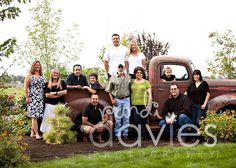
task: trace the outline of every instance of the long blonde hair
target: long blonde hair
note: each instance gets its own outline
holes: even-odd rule
[[[57,88],[58,88],[62,89],[61,82],[60,71],[57,69],[52,69],[51,71],[49,80],[48,84],[48,88],[52,89],[53,75],[54,72],[58,72],[59,78],[58,76],[57,83]]]
[[[136,40],[132,40],[129,42],[128,49],[128,55],[132,54],[133,53],[132,48],[133,43],[135,45],[137,50],[136,49],[136,53],[140,52],[140,49],[138,45]]]

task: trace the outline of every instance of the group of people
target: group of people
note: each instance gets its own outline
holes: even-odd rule
[[[50,131],[51,127],[47,120],[51,117],[54,117],[53,110],[54,106],[59,103],[65,103],[64,97],[67,93],[67,89],[87,89],[91,94],[91,99],[90,104],[86,107],[82,113],[82,125],[79,127],[83,133],[88,134],[96,133],[98,142],[103,142],[102,133],[106,130],[114,130],[114,139],[120,139],[127,140],[130,122],[136,126],[141,125],[141,138],[146,140],[148,119],[152,105],[151,84],[146,80],[145,69],[145,57],[138,47],[136,40],[131,40],[128,47],[126,47],[120,44],[120,36],[113,33],[112,38],[113,45],[107,49],[104,55],[104,66],[108,77],[108,81],[105,90],[109,95],[112,105],[112,113],[104,112],[104,106],[99,103],[99,97],[97,93],[101,86],[98,81],[98,74],[92,73],[89,77],[89,84],[87,81],[86,76],[82,74],[82,66],[78,64],[73,66],[73,73],[68,76],[66,81],[61,80],[59,69],[52,69],[48,82],[43,76],[41,65],[39,61],[35,61],[31,66],[30,70],[25,79],[25,91],[27,107],[28,107],[27,114],[32,120],[32,124],[30,137],[34,137],[37,139],[42,139],[39,133],[38,122],[38,118],[43,118],[40,128],[40,132],[45,132]],[[200,118],[206,114],[208,101],[210,96],[208,84],[203,81],[200,70],[195,70],[193,74],[193,82],[188,88],[185,94],[179,93],[178,85],[173,83],[170,87],[170,96],[166,102],[163,111],[163,120],[160,121],[160,126],[166,126],[164,131],[168,132],[168,127],[172,125],[176,128],[188,123],[193,123],[198,127]],[[175,77],[172,73],[171,68],[167,67],[161,77],[163,81],[175,81]],[[115,123],[113,123],[113,115]]]
[[[192,82],[184,93],[180,93],[179,86],[175,83],[170,84],[170,97],[166,101],[163,108],[162,115],[163,119],[158,123],[161,127],[165,126],[164,131],[167,135],[172,135],[175,139],[177,136],[177,129],[180,128],[186,124],[192,124],[198,128],[200,128],[199,121],[206,116],[206,114],[208,107],[208,102],[210,97],[210,93],[208,83],[202,79],[202,76],[200,70],[194,70],[192,77]],[[198,130],[192,128],[190,132],[199,134]],[[187,133],[187,127],[181,132],[183,133]],[[187,141],[187,137],[182,136],[183,141]],[[193,141],[195,141],[197,137],[195,136],[190,139]],[[173,130],[174,131],[170,132],[170,126],[173,126]]]

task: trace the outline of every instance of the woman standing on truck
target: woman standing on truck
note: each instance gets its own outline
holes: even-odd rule
[[[134,71],[135,79],[132,80],[131,85],[131,102],[132,106],[131,111],[132,109],[132,114],[131,116],[134,121],[134,123],[136,126],[141,125],[141,136],[142,140],[144,140],[147,132],[146,126],[144,125],[148,124],[148,115],[151,109],[152,101],[151,89],[151,85],[148,80],[145,79],[145,69],[139,66],[134,69]]]
[[[43,117],[44,107],[44,93],[45,79],[43,76],[41,64],[39,61],[34,61],[31,65],[31,67],[29,73],[26,75],[24,83],[25,90],[25,94],[27,107],[27,116],[31,118],[32,120],[31,132],[30,137],[35,138],[39,140],[42,139],[40,135],[39,136],[38,123],[38,119]]]
[[[135,79],[134,70],[137,66],[140,66],[144,68],[145,66],[145,57],[143,53],[141,53],[136,41],[137,40],[131,40],[128,47],[128,55],[125,60],[126,67],[128,72],[132,79]]]
[[[199,121],[201,118],[206,116],[206,112],[208,109],[208,102],[210,97],[210,93],[208,83],[202,79],[201,71],[199,70],[194,70],[192,77],[192,81],[193,81],[189,86],[186,92],[192,103],[191,109],[192,113],[192,119],[194,123],[198,128],[199,126]]]

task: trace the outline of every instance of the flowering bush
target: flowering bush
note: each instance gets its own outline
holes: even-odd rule
[[[23,114],[21,109],[16,107],[15,100],[15,95],[8,95],[1,90],[0,91],[0,144],[0,167],[9,167],[16,166],[16,165],[28,162],[29,158],[28,156],[24,154],[24,152],[27,146],[27,144],[22,141],[23,136],[27,131],[27,127],[25,127],[29,124],[26,122],[26,116]]]
[[[207,142],[212,141],[212,138],[208,135],[207,135],[205,131],[205,127],[209,124],[212,124],[216,126],[216,128],[210,127],[209,126],[208,132],[216,136],[218,141],[222,141],[226,142],[231,141],[236,141],[236,124],[235,111],[227,111],[219,114],[217,114],[213,112],[208,112],[206,118],[200,121],[200,132],[204,137]]]
[[[55,113],[55,117],[53,118],[49,118],[48,122],[52,125],[52,129],[50,131],[43,134],[43,137],[46,142],[46,143],[53,144],[75,143],[77,141],[75,132],[71,131],[71,128],[73,124],[70,118],[67,116],[65,115],[69,113],[70,109],[61,104],[57,105],[56,105],[53,112]]]

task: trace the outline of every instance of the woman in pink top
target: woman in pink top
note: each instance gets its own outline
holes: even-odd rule
[[[126,58],[125,62],[127,70],[130,75],[132,79],[135,79],[134,73],[134,69],[139,66],[143,67],[144,69],[145,65],[145,55],[142,53],[141,53],[136,41],[137,40],[132,40],[129,42],[128,49],[128,56]]]

